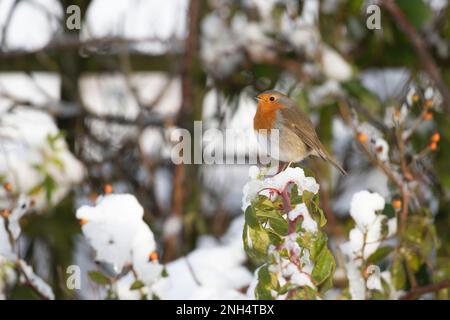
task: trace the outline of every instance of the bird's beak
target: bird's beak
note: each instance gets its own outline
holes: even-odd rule
[[[260,101],[262,99],[258,96],[256,96],[253,98],[257,101]]]

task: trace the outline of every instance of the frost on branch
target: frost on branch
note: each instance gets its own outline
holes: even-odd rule
[[[251,167],[250,172],[250,180],[244,188],[243,207],[245,211],[245,222],[243,236],[244,246],[247,253],[256,263],[260,264],[257,274],[258,278],[254,293],[256,299],[314,299],[321,298],[322,293],[331,287],[335,264],[334,258],[327,246],[327,236],[321,229],[327,221],[318,205],[318,194],[319,186],[314,178],[305,176],[304,171],[299,168],[288,168],[272,177],[266,177],[255,167]]]
[[[122,288],[121,292],[125,292],[123,286],[127,287],[131,290],[139,290],[142,297],[149,298],[153,296],[159,297],[164,286],[162,277],[164,273],[164,268],[159,262],[153,233],[143,219],[143,209],[134,196],[129,194],[111,194],[99,198],[94,207],[84,206],[78,209],[76,215],[82,225],[83,233],[95,250],[97,260],[111,265],[117,274],[125,274],[117,285]],[[112,280],[100,273],[94,272],[90,276],[96,283],[113,286]],[[132,278],[135,282],[129,282]]]

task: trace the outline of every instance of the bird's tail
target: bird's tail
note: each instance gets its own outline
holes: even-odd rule
[[[340,171],[342,175],[347,175],[347,173],[342,167],[327,151],[323,145],[322,145],[319,140],[319,149],[318,147],[315,151],[316,155],[320,156],[323,159],[327,161],[328,161]]]
[[[328,155],[326,160],[327,160],[340,171],[342,175],[347,175],[347,173],[342,167],[332,156]]]

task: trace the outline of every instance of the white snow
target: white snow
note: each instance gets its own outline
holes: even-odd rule
[[[324,45],[322,53],[322,62],[323,70],[325,74],[328,78],[333,79],[340,81],[344,81],[350,79],[352,75],[352,70],[350,65],[333,49]]]
[[[291,282],[297,285],[298,286],[308,286],[312,288],[316,288],[315,287],[311,280],[309,276],[304,273],[294,273],[291,278]]]
[[[164,222],[163,231],[164,237],[168,237],[170,236],[179,234],[180,231],[182,227],[182,221],[180,217],[175,216],[171,216]]]
[[[368,289],[382,291],[382,287],[380,275],[376,273],[370,274],[366,281],[366,285]]]
[[[377,138],[375,142],[375,144],[376,156],[382,161],[387,161],[389,156],[389,146],[386,140],[385,140],[381,138]]]
[[[366,288],[364,280],[361,275],[359,268],[360,267],[353,262],[354,261],[350,261],[345,264],[345,265],[347,273],[347,277],[349,282],[349,288],[350,294],[353,300],[364,300],[365,298]]]
[[[23,107],[19,107],[11,111],[0,113],[0,149],[2,153],[0,157],[0,175],[4,175],[7,181],[11,183],[13,191],[19,193],[28,193],[42,183],[48,174],[56,183],[49,203],[46,198],[46,191],[44,186],[32,195],[38,210],[46,208],[49,204],[53,205],[57,203],[66,195],[73,185],[81,182],[84,175],[84,169],[82,165],[73,155],[62,137],[58,137],[59,131],[54,121],[47,113]],[[4,203],[6,195],[4,190],[0,190],[0,203]],[[49,140],[55,138],[53,145]],[[35,166],[41,166],[40,170]]]
[[[266,196],[272,199],[278,195],[272,190],[276,190],[282,193],[287,186],[292,183],[297,185],[299,195],[302,195],[306,191],[316,194],[319,189],[319,185],[313,177],[306,177],[302,168],[292,168],[290,167],[272,177],[263,178],[263,173],[260,178],[257,174],[256,179],[251,178],[254,177],[256,172],[254,168],[250,168],[249,174],[251,179],[245,184],[243,191],[242,210],[245,210],[254,198],[259,194]]]
[[[424,98],[429,100],[433,99],[434,93],[434,89],[431,87],[427,87],[424,93]]]
[[[391,281],[390,273],[386,271],[379,273],[379,267],[371,265],[364,271],[360,270],[364,260],[374,253],[385,239],[384,236],[389,237],[395,235],[397,228],[397,221],[395,217],[388,220],[386,216],[377,212],[384,208],[385,203],[384,199],[379,194],[366,191],[360,191],[353,196],[350,213],[356,224],[355,228],[351,229],[349,235],[349,241],[342,244],[339,247],[345,258],[345,266],[349,283],[349,288],[352,299],[359,300],[368,298],[367,294],[367,289],[372,290],[383,290],[381,283],[381,277],[389,284],[391,293],[390,298],[397,299],[401,293],[396,291]],[[387,223],[388,231],[386,236],[382,234],[382,223]],[[363,275],[366,271],[370,275]],[[367,276],[366,281],[363,276]]]
[[[350,214],[355,221],[358,227],[363,231],[367,231],[369,227],[373,225],[376,219],[376,211],[382,210],[385,206],[385,202],[384,198],[377,193],[371,193],[367,191],[361,191],[354,194],[350,206]]]
[[[312,219],[306,206],[304,203],[301,203],[297,205],[288,213],[288,216],[289,220],[294,221],[300,216],[304,217],[303,218],[302,222],[302,226],[306,231],[314,233],[317,232],[318,228],[317,223],[316,221]]]
[[[203,246],[198,247],[185,256],[167,264],[167,269],[171,285],[166,298],[179,300],[190,299],[246,299],[249,297],[237,291],[248,286],[253,278],[252,274],[247,268],[242,265],[246,260],[246,255],[243,248],[242,241],[242,231],[244,220],[242,216],[233,220],[227,233],[222,237],[220,243],[210,237],[202,240]]]
[[[129,194],[111,194],[97,198],[95,207],[87,206],[83,206],[77,210],[76,216],[83,222],[82,230],[85,235],[96,252],[96,259],[103,262],[110,263],[114,268],[116,272],[121,272],[124,266],[131,263],[136,264],[139,273],[145,277],[147,271],[146,267],[153,263],[148,261],[149,255],[154,251],[156,247],[152,232],[142,219],[143,217],[143,209],[134,196]]]
[[[19,260],[18,263],[20,264],[21,268],[25,274],[26,278],[22,275],[22,281],[29,281],[42,295],[51,300],[54,300],[55,298],[52,288],[43,280],[38,276],[35,274],[31,266],[30,266],[23,260]]]

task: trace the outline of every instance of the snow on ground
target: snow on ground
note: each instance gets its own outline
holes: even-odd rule
[[[242,216],[233,220],[228,231],[221,239],[217,240],[210,236],[205,236],[199,239],[199,243],[198,247],[187,255],[172,262],[167,265],[167,269],[171,285],[167,295],[168,299],[184,300],[189,299],[249,299],[246,295],[240,292],[249,286],[253,278],[252,274],[247,268],[242,265],[246,261],[246,256],[241,239],[242,230],[244,222],[244,218]]]

